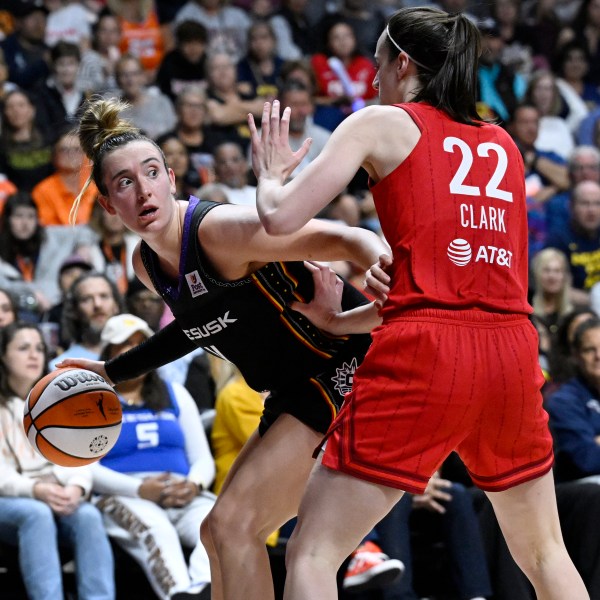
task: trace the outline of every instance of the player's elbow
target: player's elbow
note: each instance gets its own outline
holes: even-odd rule
[[[261,222],[267,234],[274,236],[278,236],[290,234],[296,231],[297,229],[276,211],[270,211],[272,212],[259,213]]]

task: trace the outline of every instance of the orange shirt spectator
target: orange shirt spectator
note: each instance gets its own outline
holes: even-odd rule
[[[113,14],[119,18],[121,29],[121,35],[120,48],[121,54],[132,54],[139,59],[145,72],[153,78],[155,73],[162,62],[167,44],[165,42],[165,28],[161,27],[156,10],[151,0],[109,0],[107,4]]]
[[[0,174],[0,216],[2,213],[6,199],[6,198],[17,191],[17,187],[2,174]]]
[[[43,180],[35,186],[32,192],[32,196],[38,208],[39,220],[42,225],[69,225],[69,214],[74,201],[90,174],[92,168],[85,160],[77,136],[67,133],[59,138],[54,147],[54,161],[56,172]],[[96,187],[92,182],[81,199],[77,215],[76,224],[88,224],[98,191]]]

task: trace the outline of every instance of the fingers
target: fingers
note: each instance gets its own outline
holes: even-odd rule
[[[270,128],[271,134],[274,139],[278,139],[280,131],[280,116],[279,112],[280,108],[279,102],[278,100],[274,100],[271,107],[270,122]]]
[[[247,118],[248,126],[250,130],[251,136],[251,141],[253,145],[254,145],[260,142],[260,141],[253,113],[248,113]]]
[[[392,265],[393,259],[392,261],[392,257],[386,254],[383,254],[379,256],[379,263],[378,263],[381,268],[384,269]]]
[[[263,111],[261,121],[261,139],[263,142],[269,137],[270,133],[270,125],[271,105],[268,101],[264,104]]]
[[[288,140],[289,132],[289,125],[290,121],[291,111],[290,107],[286,107],[283,112],[279,124],[279,134],[284,140]]]

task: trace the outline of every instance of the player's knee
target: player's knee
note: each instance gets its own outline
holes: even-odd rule
[[[511,553],[516,563],[532,582],[544,577],[544,572],[548,569],[556,569],[555,561],[563,561],[562,555],[565,547],[557,541],[548,540],[547,542],[540,546],[525,544],[519,544],[511,547]]]
[[[210,512],[203,520],[200,525],[200,539],[209,554],[210,554],[214,547],[214,542],[211,529],[211,524],[210,520],[211,514]]]
[[[201,534],[217,549],[226,544],[231,544],[233,539],[235,544],[241,545],[259,538],[262,534],[263,524],[258,512],[248,507],[242,509],[238,502],[227,501],[216,503],[201,525]]]

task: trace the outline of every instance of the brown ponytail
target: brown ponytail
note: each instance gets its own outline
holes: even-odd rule
[[[480,35],[476,26],[462,14],[451,15],[438,9],[426,7],[412,7],[399,10],[393,14],[388,23],[390,37],[410,56],[417,67],[422,86],[414,98],[415,102],[423,101],[445,111],[456,121],[472,125],[478,125],[480,120],[476,107],[478,62],[481,51]],[[397,56],[398,50],[388,37],[386,41],[390,56]]]

